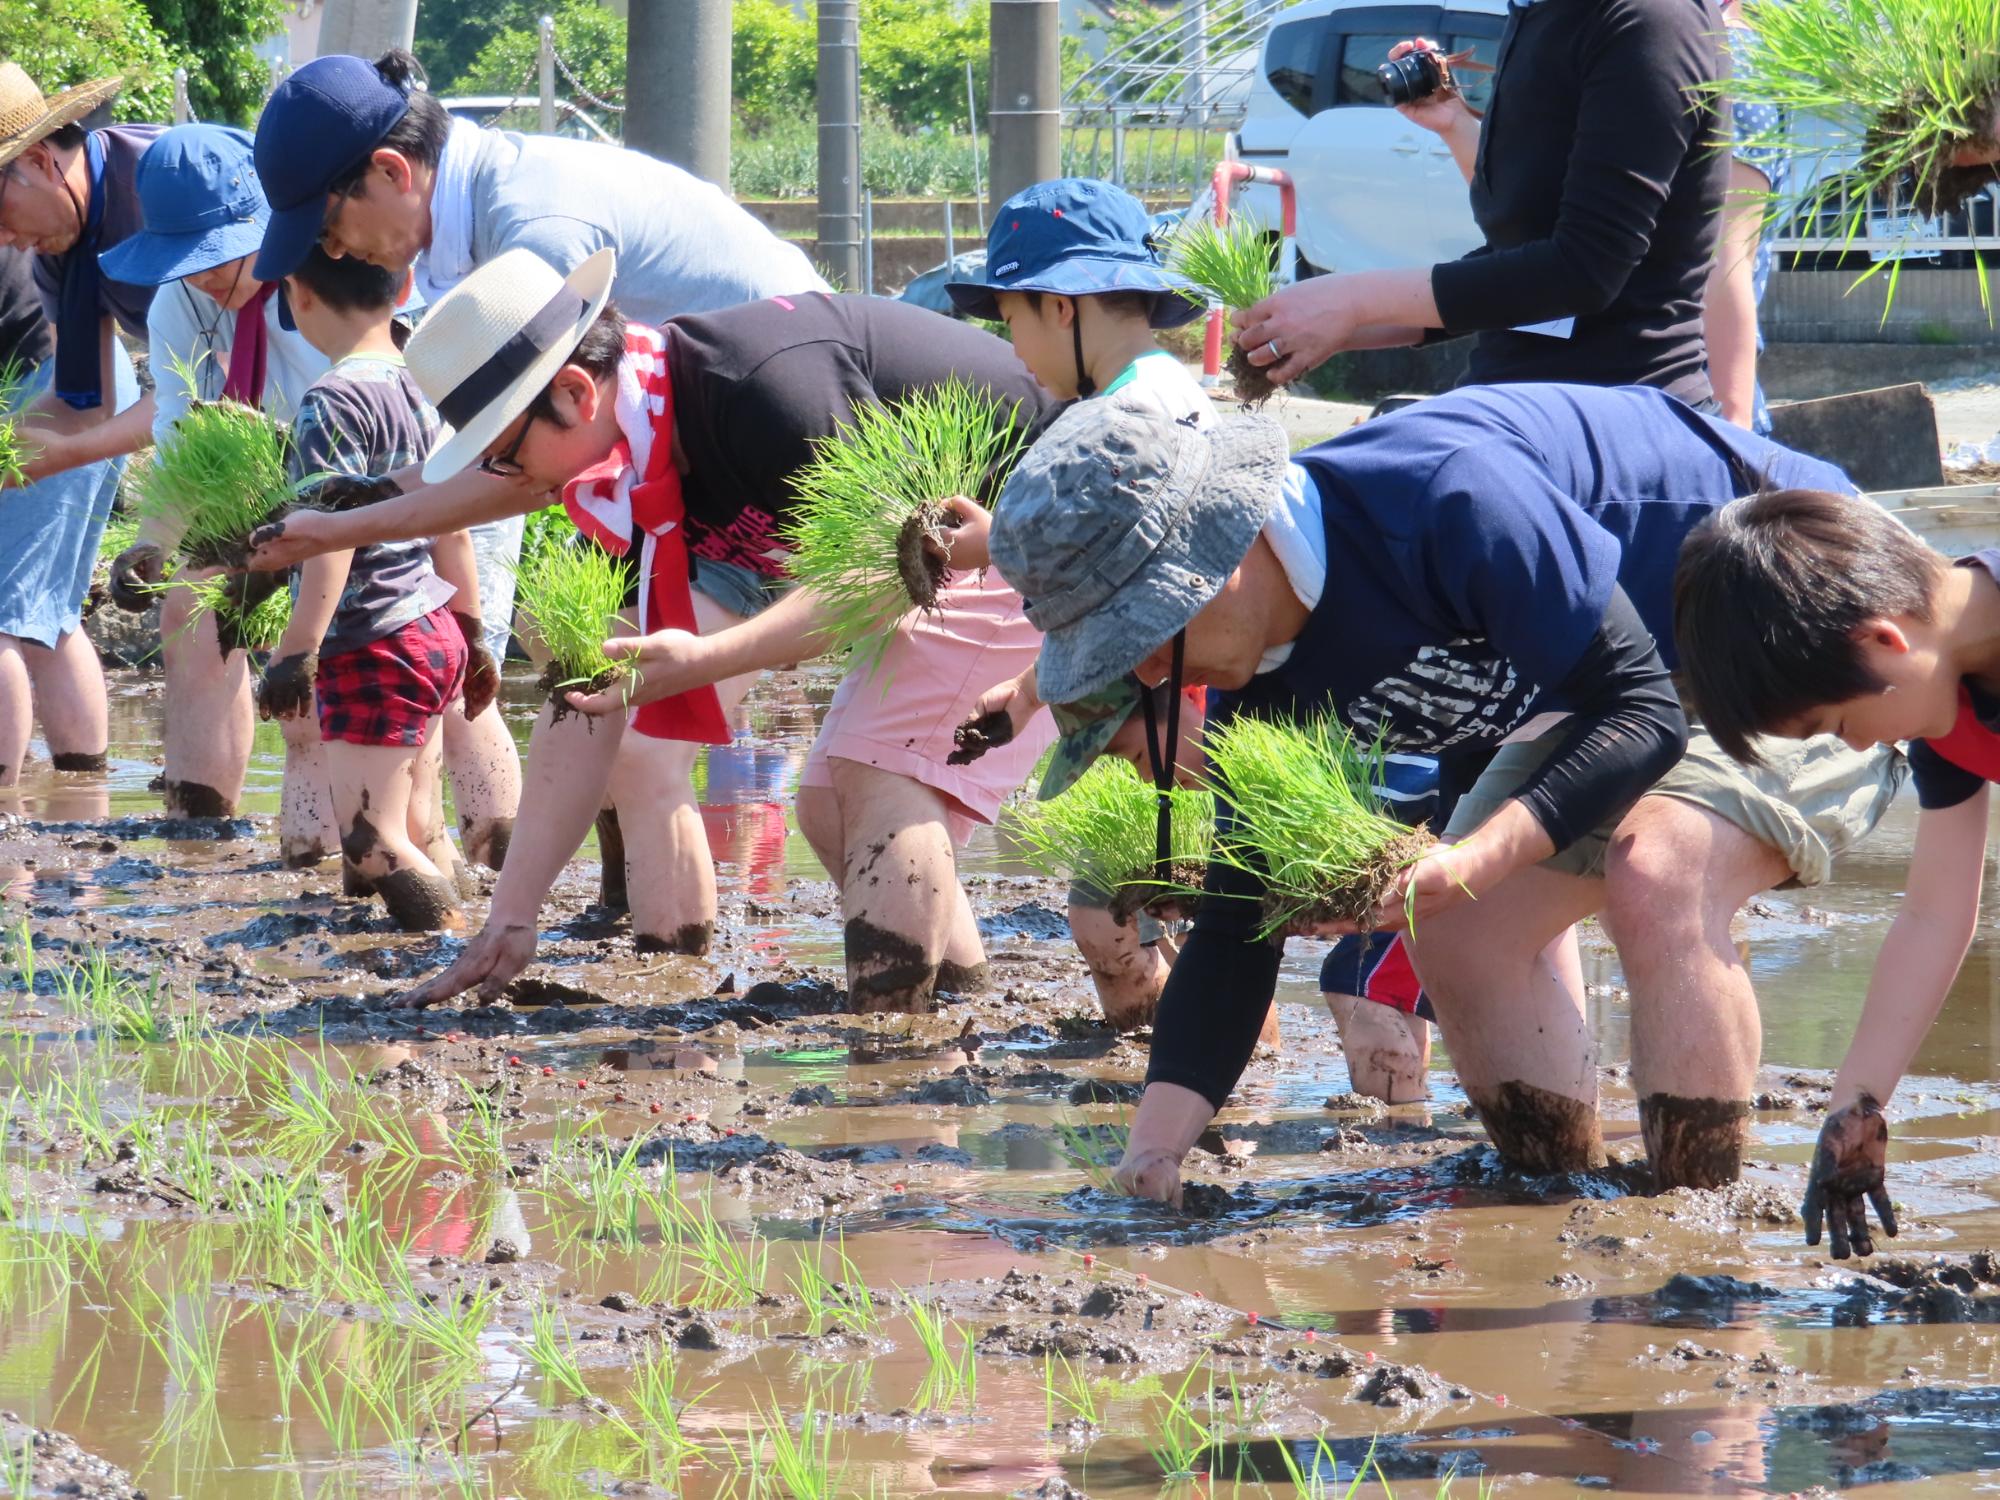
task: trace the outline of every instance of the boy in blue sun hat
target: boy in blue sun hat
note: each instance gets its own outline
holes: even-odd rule
[[[1206,295],[1196,284],[1164,267],[1149,213],[1137,199],[1115,184],[1088,178],[1063,178],[1030,186],[1003,204],[989,233],[985,280],[948,283],[946,289],[960,314],[1007,324],[1016,355],[1045,389],[1062,399],[1118,394],[1155,404],[1177,423],[1204,428],[1215,420],[1213,407],[1194,375],[1156,340],[1157,331],[1184,326],[1206,310]],[[1150,1022],[1174,948],[1161,924],[1146,915],[1130,926],[1112,917],[1112,893],[1079,880],[1069,892],[1069,918],[1107,1019],[1127,1031]],[[1092,756],[1058,755],[1041,785],[1043,798],[1064,790],[1131,717],[1142,701],[1136,679],[1124,679],[1080,705],[1051,705],[1066,740],[1090,740]],[[1018,731],[1040,706],[1032,670],[982,699],[981,714],[1003,713]],[[953,506],[961,525],[949,544],[952,567],[985,567],[983,508]],[[1199,724],[1199,703],[1185,704],[1190,728]]]

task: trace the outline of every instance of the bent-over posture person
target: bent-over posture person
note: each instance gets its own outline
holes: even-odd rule
[[[1063,415],[1005,487],[992,525],[991,554],[1045,632],[1037,677],[1051,701],[1086,694],[1121,675],[1211,687],[1210,723],[1243,713],[1294,719],[1329,712],[1371,743],[1441,757],[1498,747],[1456,807],[1442,843],[1402,874],[1375,914],[1377,927],[1403,928],[1467,1092],[1502,1157],[1515,1169],[1554,1173],[1600,1164],[1594,1041],[1587,1027],[1572,924],[1601,910],[1633,989],[1634,1071],[1648,1153],[1661,1186],[1716,1184],[1738,1173],[1760,1040],[1755,998],[1727,930],[1735,908],[1757,889],[1825,879],[1833,854],[1873,824],[1899,781],[1900,757],[1815,739],[1763,772],[1746,772],[1688,728],[1654,639],[1667,629],[1669,578],[1684,533],[1766,472],[1781,481],[1843,487],[1839,471],[1697,414],[1657,390],[1521,385],[1454,392],[1364,425],[1289,460],[1282,426],[1250,416],[1191,432],[1111,397]],[[1236,1084],[1273,998],[1282,942],[1258,940],[1261,881],[1214,864],[1193,929],[1162,994],[1148,1076],[1119,1179],[1135,1192],[1177,1199],[1180,1160]]]
[[[1752,764],[1790,750],[1784,739],[1829,734],[1857,748],[1905,742],[1920,810],[1904,895],[1877,958],[1859,1023],[1838,1073],[1809,1174],[1805,1205],[1807,1243],[1818,1244],[1823,1222],[1831,1225],[1834,1258],[1874,1253],[1866,1207],[1872,1202],[1887,1236],[1897,1231],[1885,1180],[1888,1133],[1884,1112],[1944,1004],[1977,927],[1994,781],[2000,779],[2000,551],[1984,550],[1953,563],[1872,502],[1813,488],[1768,491],[1730,504],[1686,540],[1675,583],[1676,626],[1691,695],[1722,749]]]

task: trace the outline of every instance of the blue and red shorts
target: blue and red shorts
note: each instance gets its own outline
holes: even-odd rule
[[[1339,938],[1323,963],[1320,981],[1321,992],[1353,995],[1428,1019],[1434,1018],[1400,934],[1364,934]],[[1382,783],[1376,790],[1395,818],[1412,825],[1427,821],[1441,827],[1443,816],[1437,763],[1426,757],[1392,753],[1381,767]]]
[[[425,747],[440,714],[462,694],[468,653],[461,629],[447,606],[443,606],[368,645],[321,659],[315,686],[322,740],[376,746]]]

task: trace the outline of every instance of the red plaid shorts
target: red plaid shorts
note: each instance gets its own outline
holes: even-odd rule
[[[321,659],[315,686],[323,741],[340,741],[364,745],[419,747],[426,745],[438,716],[462,693],[468,653],[460,627],[445,605],[406,626],[363,647]]]

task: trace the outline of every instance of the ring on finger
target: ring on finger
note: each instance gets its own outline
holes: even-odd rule
[[[1276,340],[1272,339],[1267,344],[1267,350],[1274,361],[1283,358],[1282,352]]]

